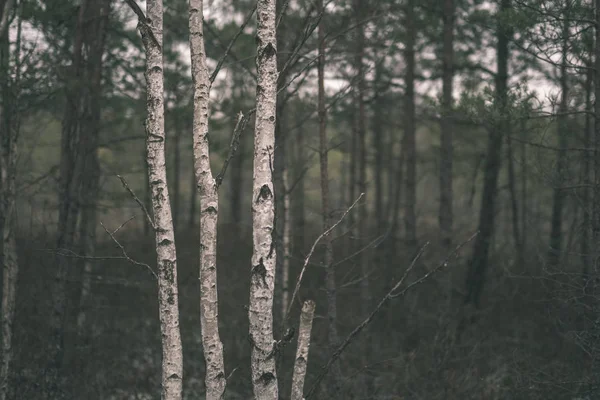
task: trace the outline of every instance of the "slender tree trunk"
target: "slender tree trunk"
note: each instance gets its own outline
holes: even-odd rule
[[[243,171],[245,152],[244,145],[246,141],[242,137],[239,142],[238,149],[234,157],[231,162],[231,182],[230,209],[232,222],[241,228],[242,214],[242,193],[244,178]],[[242,87],[244,81],[238,78],[238,74],[234,68],[231,73],[234,87],[234,101],[232,101],[233,108],[230,110],[231,116],[231,128],[233,133],[237,124],[237,120],[236,116],[239,111],[237,108],[241,102],[243,96],[241,90],[239,94],[235,91],[235,87]],[[237,229],[235,233],[237,241],[241,238],[241,230]]]
[[[79,198],[85,148],[84,142],[86,138],[82,138],[80,124],[82,119],[84,74],[83,51],[85,20],[89,1],[84,1],[79,8],[76,24],[70,77],[66,85],[65,93],[66,103],[62,129],[61,144],[59,191],[59,212],[57,232],[57,249],[73,250],[75,243],[75,235],[80,203]],[[57,255],[56,259],[57,269],[52,289],[53,307],[50,324],[51,330],[47,354],[49,362],[46,369],[42,389],[45,398],[60,398],[64,395],[63,378],[60,373],[64,355],[65,346],[64,341],[67,305],[67,278],[73,259]]]
[[[11,12],[14,5],[14,0],[5,0],[0,3],[1,8],[2,12],[0,15],[0,40],[3,36],[7,36],[9,24],[9,16]]]
[[[283,188],[285,192],[284,201],[284,210],[285,220],[289,222],[286,223],[283,238],[283,257],[284,259],[282,269],[281,306],[281,316],[284,318],[288,308],[289,302],[289,282],[291,255],[291,236],[292,232],[290,220],[291,221],[290,195],[289,191],[289,169],[286,169],[284,173],[284,184]]]
[[[1,214],[0,231],[2,235],[0,258],[2,269],[2,285],[1,316],[0,323],[2,340],[0,350],[0,400],[5,400],[9,397],[10,389],[11,363],[13,356],[13,329],[16,306],[17,280],[19,267],[16,247],[14,214],[16,191],[17,138],[20,127],[18,110],[20,79],[21,14],[21,7],[19,7],[16,49],[16,78],[13,83],[14,89],[5,82],[2,86],[2,92],[0,96],[0,142],[1,146],[0,163],[0,200]],[[5,81],[8,81],[8,73],[9,61],[8,35],[2,36],[0,31],[0,74],[6,77]]]
[[[194,164],[195,175],[200,198],[200,298],[202,339],[206,369],[205,383],[207,400],[219,400],[223,398],[226,382],[224,371],[223,346],[219,336],[218,317],[217,267],[218,189],[211,171],[209,145],[209,100],[210,84],[203,37],[203,0],[189,0],[189,21],[192,76],[194,84],[194,116],[193,120]]]
[[[310,343],[310,339],[316,304],[310,300],[306,300],[303,305],[300,317],[300,322],[298,332],[298,342],[293,374],[291,396],[291,400],[304,400],[304,384],[307,368]]]
[[[528,202],[527,178],[528,174],[527,153],[527,146],[524,140],[520,145],[521,153],[521,219],[520,223],[522,236],[521,239],[523,255],[523,261],[525,261],[525,253],[527,250],[527,236],[525,233],[527,230]],[[521,134],[523,138],[525,138],[527,127],[526,121],[522,121],[521,126]]]
[[[591,211],[594,207],[591,201],[591,192],[588,186],[592,183],[590,175],[591,169],[591,160],[590,153],[588,150],[585,154],[583,173],[583,181],[585,185],[583,192],[584,215],[583,216],[583,228],[581,244],[582,263],[584,278],[587,279],[587,276],[591,270],[591,256],[590,235],[593,215]],[[585,148],[592,149],[592,117],[588,114],[592,112],[592,97],[591,99],[593,80],[593,74],[592,70],[588,70],[585,83],[586,101],[586,111],[589,111],[585,116],[584,138]]]
[[[174,194],[173,209],[173,215],[174,227],[177,228],[179,223],[180,210],[181,198],[181,186],[180,182],[181,178],[181,135],[180,124],[176,122],[173,148],[174,146],[174,169],[173,180],[174,178],[173,187]]]
[[[272,167],[275,143],[275,131],[277,100],[277,79],[276,0],[259,0],[257,6],[257,59],[258,79],[256,93],[256,116],[254,142],[253,189],[252,200],[253,234],[253,247],[249,311],[249,332],[252,343],[251,360],[251,372],[254,396],[259,400],[276,400],[278,396],[278,388],[275,358],[272,353],[274,348],[273,331],[273,308],[276,258],[276,244],[273,237],[275,226],[275,198]]]
[[[414,9],[415,5],[414,0],[408,0],[406,11],[406,30],[407,34],[405,48],[406,71],[405,82],[406,87],[405,98],[405,110],[406,126],[405,130],[406,140],[406,191],[405,212],[406,242],[411,249],[416,249],[417,242],[416,223],[416,130],[415,97],[414,85],[415,79],[415,47],[416,37],[415,16]]]
[[[285,261],[284,252],[285,252],[284,237],[285,233],[290,222],[286,217],[285,206],[286,193],[284,181],[287,169],[286,153],[287,139],[286,125],[284,120],[285,96],[277,97],[275,128],[275,140],[273,172],[275,195],[275,245],[276,251],[280,256],[276,258],[276,276],[280,277],[275,289],[275,302],[278,306],[277,310],[281,310],[282,298],[283,294],[282,289],[284,285],[282,280],[284,275],[283,270]],[[283,67],[287,56],[284,51],[286,42],[286,35],[285,24],[280,24],[281,29],[276,31],[277,48],[280,49],[276,56],[278,71]],[[289,69],[279,76],[278,83],[278,89],[281,89],[286,82]],[[276,0],[276,8],[281,10],[286,0]],[[280,315],[280,319],[283,320],[284,315]]]
[[[383,186],[385,153],[384,144],[384,135],[383,124],[384,120],[383,113],[385,105],[385,100],[383,96],[385,88],[382,83],[383,67],[379,61],[375,69],[373,112],[373,144],[375,155],[374,159],[375,161],[374,169],[375,175],[375,215],[377,234],[381,234],[385,227],[385,222],[384,217],[385,213],[384,204],[384,193]]]
[[[301,175],[306,167],[307,162],[305,154],[305,133],[303,125],[300,125],[296,134],[296,163],[294,179],[300,179],[294,187],[292,201],[295,203],[294,208],[295,215],[294,220],[294,235],[293,250],[295,254],[303,254],[305,245],[305,186],[304,179]],[[300,118],[300,110],[296,110],[298,125],[301,123]]]
[[[369,229],[368,220],[367,172],[366,113],[364,97],[366,93],[366,77],[364,61],[365,41],[363,22],[366,4],[359,0],[354,0],[354,6],[355,20],[357,27],[355,66],[357,70],[357,80],[355,98],[358,110],[357,123],[357,144],[358,172],[359,176],[358,187],[359,193],[364,193],[363,202],[359,210],[359,216],[357,233],[358,239],[358,248],[361,249],[360,258],[361,271],[360,290],[361,314],[364,318],[370,314],[371,298],[369,277],[370,269],[370,252],[365,248],[368,242]],[[372,348],[371,340],[367,334],[363,343],[362,356],[362,365],[368,365],[371,359],[370,355]],[[363,387],[364,393],[368,395],[373,393],[373,382],[371,376],[366,375]]]
[[[98,16],[90,22],[89,32],[86,36],[86,43],[89,47],[89,59],[86,65],[89,78],[89,104],[84,124],[85,132],[89,137],[86,143],[87,147],[84,154],[85,162],[82,196],[82,209],[80,227],[80,253],[86,257],[93,257],[95,253],[96,243],[97,215],[97,202],[99,194],[100,176],[100,167],[98,157],[98,139],[100,131],[101,108],[102,102],[102,84],[103,58],[107,26],[111,0],[102,0],[93,3],[93,15]],[[88,310],[91,287],[92,260],[85,258],[79,262],[79,268],[82,272],[82,279],[78,312],[77,317],[77,330],[80,337],[84,336],[86,329],[86,315]]]
[[[349,151],[350,153],[349,174],[348,191],[349,198],[348,199],[347,204],[353,204],[357,197],[357,183],[358,161],[357,163],[358,155],[358,116],[357,97],[355,92],[354,95],[354,101],[352,107],[352,121],[351,142]],[[353,212],[348,215],[348,226],[350,227],[352,234],[352,239],[356,238],[355,229],[355,225],[356,219]]]
[[[147,0],[147,21],[140,21],[138,27],[141,32],[146,54],[147,109],[146,128],[146,141],[148,177],[151,193],[158,271],[158,298],[162,345],[162,400],[178,400],[182,399],[183,357],[179,322],[176,248],[167,180],[165,152],[164,103],[163,38],[163,0]]]
[[[443,244],[448,250],[452,244],[453,210],[453,127],[452,116],[453,102],[454,48],[454,19],[455,9],[454,0],[444,0],[443,45],[443,80],[441,131],[440,186],[440,198],[439,221]]]
[[[188,225],[189,229],[193,229],[195,225],[196,217],[196,207],[198,190],[197,186],[197,182],[195,174],[191,174],[191,185],[192,189],[190,199],[190,210],[189,214]]]
[[[488,142],[487,157],[485,162],[484,183],[479,220],[479,234],[475,240],[473,254],[468,269],[466,281],[467,294],[465,298],[465,303],[479,306],[482,291],[485,280],[485,275],[488,265],[488,258],[490,246],[494,231],[497,194],[497,183],[501,165],[501,148],[503,140],[503,134],[507,130],[509,122],[507,116],[508,67],[509,53],[508,45],[512,35],[511,29],[498,15],[497,67],[496,80],[496,106],[499,112],[498,120],[494,122]],[[510,11],[511,6],[511,0],[501,0],[500,14]]]
[[[325,70],[325,34],[324,19],[321,19],[318,29],[318,102],[319,138],[320,175],[323,228],[324,233],[331,228],[331,219],[329,181],[327,127],[327,116],[325,98],[324,74]],[[329,352],[333,352],[339,343],[337,328],[337,293],[335,268],[333,264],[333,253],[332,238],[331,233],[322,238],[325,249],[324,264],[326,275],[327,313],[328,337],[327,337]],[[335,363],[330,372],[329,389],[331,394],[337,393],[341,379],[341,373],[339,363]],[[318,0],[318,9],[321,14],[325,14],[325,8],[322,0]]]
[[[511,225],[513,233],[513,237],[517,254],[517,259],[519,266],[524,266],[524,252],[520,227],[519,223],[520,223],[517,195],[515,170],[514,169],[514,157],[512,141],[510,135],[507,135],[508,180],[509,184],[512,222]]]
[[[305,186],[304,179],[301,175],[306,167],[307,169],[307,162],[305,154],[305,141],[303,125],[300,125],[296,134],[296,166],[294,179],[301,179],[295,186],[293,191],[294,195],[292,199],[295,203],[294,210],[295,210],[294,227],[294,238],[293,249],[295,254],[303,254],[305,246]],[[301,123],[300,118],[301,113],[297,109],[296,113],[298,117],[298,123]]]
[[[592,244],[596,249],[600,241],[600,101],[594,101],[594,176],[593,199],[593,221],[592,225],[593,235]],[[595,72],[593,82],[595,99],[600,99],[600,0],[595,0],[595,19],[596,23],[595,32],[594,59],[594,68]],[[597,250],[593,253],[598,254]]]
[[[567,9],[564,13],[562,37],[562,59],[560,70],[561,101],[559,108],[560,115],[558,121],[558,129],[559,147],[555,177],[553,181],[552,211],[551,218],[551,228],[548,259],[551,265],[557,265],[559,261],[563,242],[563,231],[562,227],[563,217],[563,212],[566,195],[565,189],[561,188],[566,170],[567,157],[566,150],[568,142],[568,117],[565,115],[568,109],[568,103],[569,91],[567,71],[569,36],[569,14]]]

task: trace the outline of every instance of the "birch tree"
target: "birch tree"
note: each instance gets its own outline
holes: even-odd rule
[[[303,393],[307,367],[310,344],[310,339],[316,304],[312,300],[308,300],[303,303],[300,318],[300,322],[298,332],[298,341],[293,373],[291,395],[291,400],[303,400],[304,398]]]
[[[256,61],[258,72],[258,78],[256,92],[256,116],[254,140],[253,188],[252,197],[253,247],[249,309],[249,333],[252,344],[251,361],[251,371],[253,391],[257,400],[274,400],[278,398],[278,387],[274,354],[273,325],[273,310],[276,252],[274,240],[274,212],[273,157],[275,141],[275,128],[278,72],[276,54],[276,0],[259,0],[257,6],[257,52]]]
[[[167,181],[165,150],[164,104],[163,39],[163,0],[147,0],[147,19],[133,0],[127,1],[139,17],[138,28],[141,34],[146,56],[146,65],[145,76],[147,84],[147,94],[146,143],[148,175],[154,219],[152,223],[155,235],[158,272],[158,298],[162,345],[162,400],[180,400],[182,396],[183,360],[179,321],[177,276],[177,259],[172,216]]]
[[[200,309],[202,341],[206,366],[205,384],[207,400],[222,399],[225,389],[226,381],[224,373],[223,346],[219,336],[218,319],[217,262],[218,187],[212,174],[210,163],[208,130],[210,81],[206,58],[203,33],[203,0],[189,0],[189,20],[192,78],[194,86],[193,140],[194,169],[200,200]]]

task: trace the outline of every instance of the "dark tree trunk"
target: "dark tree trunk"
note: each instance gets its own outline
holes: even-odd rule
[[[600,243],[600,101],[594,101],[594,176],[593,199],[593,220],[592,227],[593,233],[592,246],[597,247]],[[594,53],[594,66],[595,72],[593,82],[595,99],[600,99],[600,0],[595,0],[595,19],[596,23]]]
[[[375,212],[376,230],[377,234],[381,234],[385,226],[384,192],[383,187],[384,172],[385,150],[384,146],[383,111],[385,103],[383,96],[385,89],[382,81],[383,67],[379,61],[376,67],[374,84],[373,119],[372,128],[373,126],[373,145],[375,153],[374,158],[375,163],[374,167],[375,177]]]
[[[414,6],[414,0],[408,0],[406,11],[406,15],[405,24],[407,33],[405,47],[405,57],[406,67],[405,84],[406,88],[405,97],[405,112],[406,176],[405,211],[404,219],[406,231],[406,243],[410,249],[415,250],[417,245],[416,216],[416,129],[415,102],[415,92],[414,88],[415,78],[415,52],[416,32]]]
[[[66,99],[62,130],[59,187],[59,208],[57,249],[73,250],[75,243],[75,235],[80,205],[80,191],[85,147],[84,142],[86,138],[81,136],[81,125],[84,108],[83,96],[84,92],[84,71],[83,52],[85,21],[89,1],[84,1],[79,8],[74,36],[74,41],[69,79],[66,83],[65,94]],[[65,349],[64,341],[67,305],[67,279],[73,259],[57,255],[56,259],[57,269],[52,289],[53,307],[51,318],[51,331],[48,343],[47,356],[49,360],[45,373],[45,377],[42,388],[45,398],[62,398],[64,389],[62,382],[63,378],[60,373]]]
[[[527,249],[527,236],[525,233],[527,230],[528,204],[529,204],[527,182],[528,173],[527,154],[527,146],[524,140],[522,141],[520,146],[521,154],[521,211],[520,230],[522,234],[521,240],[522,244],[523,257],[525,257],[525,253]],[[522,121],[521,128],[521,136],[525,139],[527,126],[526,121]]]
[[[591,256],[590,235],[593,215],[590,211],[593,207],[591,200],[590,189],[588,186],[592,182],[590,178],[591,166],[591,160],[590,153],[588,150],[585,154],[582,182],[586,185],[583,190],[583,203],[584,207],[583,224],[583,229],[581,243],[582,264],[584,277],[591,271]],[[585,117],[585,122],[584,143],[586,148],[592,149],[592,116],[588,113],[592,112],[592,96],[593,74],[592,70],[588,70],[585,83],[586,99],[586,109],[588,112]]]
[[[318,26],[318,105],[320,173],[321,195],[323,226],[323,232],[329,230],[331,225],[328,157],[327,122],[327,114],[325,100],[324,73],[325,69],[325,31],[323,18]],[[335,267],[333,265],[333,256],[332,235],[328,234],[323,239],[325,249],[324,264],[326,271],[326,292],[327,296],[328,346],[330,355],[336,349],[339,343],[337,327],[337,293]],[[331,397],[335,396],[338,391],[341,378],[341,372],[339,363],[335,363],[332,367],[328,388]],[[321,14],[325,12],[323,0],[318,0],[318,9]]]
[[[469,264],[466,280],[466,287],[467,293],[465,299],[465,304],[473,304],[478,308],[485,279],[485,274],[488,267],[488,257],[494,230],[497,195],[497,186],[498,178],[501,167],[501,150],[504,132],[508,129],[507,110],[509,43],[512,36],[511,28],[502,22],[502,18],[498,15],[497,66],[497,71],[495,80],[496,90],[496,106],[499,112],[498,120],[493,122],[489,138],[484,173],[484,183],[479,220],[479,234],[476,238],[472,257]],[[501,0],[500,14],[505,13],[511,9],[511,0]]]
[[[284,237],[286,226],[291,221],[286,221],[285,205],[286,187],[285,188],[286,152],[287,132],[285,132],[284,110],[285,108],[285,91],[277,97],[275,128],[275,143],[273,167],[273,180],[275,192],[275,246],[276,254],[280,255],[275,259],[276,265],[275,272],[278,282],[275,289],[275,310],[281,310],[283,281],[284,249]],[[286,39],[285,30],[278,28],[277,37],[277,45],[278,49],[277,58],[277,68],[280,72],[286,61]],[[287,74],[285,71],[279,76],[278,85],[278,89],[281,89],[287,80]],[[277,9],[280,10],[283,5],[283,0],[277,0]],[[284,316],[279,316],[280,320]],[[280,25],[282,28],[285,24]]]
[[[366,111],[364,98],[366,91],[366,75],[364,59],[365,55],[365,37],[363,20],[366,16],[366,4],[360,0],[354,0],[355,22],[357,26],[356,33],[356,44],[355,67],[357,71],[357,83],[355,87],[355,99],[358,112],[357,119],[357,147],[356,145],[358,164],[358,192],[364,194],[360,205],[357,230],[358,248],[361,249],[360,260],[361,273],[360,288],[361,315],[365,317],[369,315],[371,304],[371,295],[369,278],[370,266],[370,251],[366,247],[369,235],[368,214],[367,175]],[[363,365],[368,365],[371,359],[372,342],[367,333],[362,351],[362,359]],[[363,389],[368,394],[373,393],[373,379],[366,373]]]
[[[173,185],[173,223],[176,230],[179,226],[180,209],[181,199],[181,182],[180,184],[181,176],[181,129],[180,124],[176,122],[175,127],[175,132],[173,145],[174,149],[174,162]],[[177,117],[177,122],[179,119]]]
[[[440,198],[439,221],[443,245],[448,249],[452,243],[453,209],[453,124],[451,120],[453,104],[453,77],[454,69],[453,65],[454,53],[454,15],[455,11],[454,0],[444,0],[443,50],[443,79],[441,134],[440,175]]]
[[[293,191],[293,195],[291,198],[294,203],[294,238],[293,247],[295,255],[302,255],[305,250],[305,187],[303,175],[304,169],[308,167],[304,148],[305,144],[304,129],[299,116],[298,119],[298,130],[296,133],[296,150],[295,173],[292,179],[300,179],[296,184]],[[299,110],[295,113],[300,116]],[[294,184],[295,180],[289,183]]]
[[[516,175],[514,168],[514,155],[512,141],[509,134],[507,140],[508,175],[511,209],[513,238],[517,254],[517,261],[520,266],[524,266],[524,252],[521,232],[520,229],[519,208],[518,208]]]
[[[566,150],[568,138],[568,117],[567,117],[569,89],[567,71],[567,62],[569,39],[569,14],[567,9],[564,14],[564,18],[562,36],[562,59],[560,70],[561,101],[559,108],[560,115],[558,119],[558,131],[559,147],[555,177],[552,181],[553,186],[550,243],[548,259],[551,265],[555,265],[559,262],[563,241],[563,231],[562,227],[563,217],[563,211],[565,203],[566,195],[565,189],[561,187],[563,183],[566,167],[567,158]]]

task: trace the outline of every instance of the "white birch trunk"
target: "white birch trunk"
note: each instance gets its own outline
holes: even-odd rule
[[[162,400],[181,400],[182,394],[183,360],[179,321],[177,274],[177,259],[172,217],[167,182],[165,154],[164,107],[164,83],[162,46],[163,30],[163,0],[147,0],[147,21],[139,24],[146,53],[147,109],[146,136],[148,175],[154,220],[158,270],[159,314],[162,338]]]
[[[252,343],[251,365],[253,390],[256,400],[278,400],[278,388],[275,358],[273,352],[274,345],[273,334],[273,310],[276,252],[273,239],[274,229],[274,188],[272,176],[276,111],[277,85],[278,76],[276,54],[276,0],[259,0],[257,6],[257,58],[258,80],[256,92],[256,117],[254,143],[253,189],[252,207],[253,225],[253,247],[251,281],[249,308],[249,332]]]
[[[298,333],[298,342],[296,356],[294,366],[292,383],[291,400],[303,400],[304,398],[303,393],[308,361],[308,357],[310,344],[310,339],[315,308],[315,302],[308,300],[304,302],[300,317],[300,323]]]
[[[189,0],[189,21],[192,77],[194,84],[193,146],[195,177],[200,200],[200,309],[202,340],[206,368],[205,383],[207,400],[222,399],[225,389],[226,381],[224,372],[223,346],[220,338],[218,324],[217,261],[217,241],[218,199],[217,186],[212,174],[210,164],[208,133],[210,84],[203,37],[203,0]]]

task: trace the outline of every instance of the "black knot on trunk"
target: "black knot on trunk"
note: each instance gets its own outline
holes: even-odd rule
[[[275,380],[275,376],[270,372],[265,372],[260,376],[259,380],[262,384],[266,386]]]
[[[272,193],[268,185],[266,184],[261,187],[258,198],[257,197],[257,202],[261,200],[267,200],[272,198]]]

